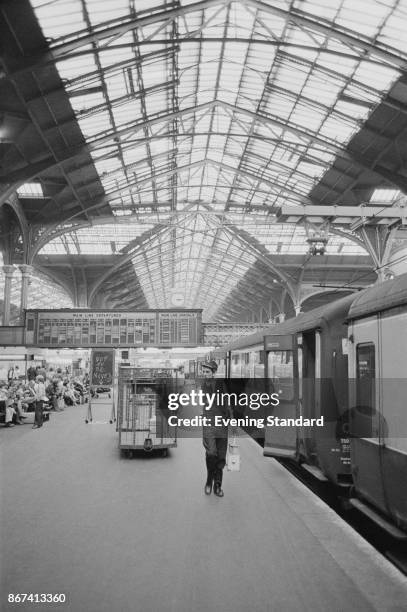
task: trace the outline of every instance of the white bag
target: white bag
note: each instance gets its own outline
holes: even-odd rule
[[[58,397],[57,402],[57,409],[60,410],[64,410],[65,404],[63,397]]]
[[[233,437],[231,441],[229,441],[228,445],[228,449],[226,462],[226,466],[228,471],[240,471],[240,465],[241,461],[240,456],[239,446],[237,442],[236,437]]]

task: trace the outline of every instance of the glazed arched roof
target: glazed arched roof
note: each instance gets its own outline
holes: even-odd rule
[[[270,0],[160,2],[153,0],[32,0],[31,4],[47,44],[47,53],[42,49],[6,62],[6,69],[16,83],[29,73],[45,77],[47,69],[55,65],[86,146],[65,148],[61,140],[70,138],[74,119],[54,111],[59,138],[57,161],[42,157],[35,169],[32,162],[14,164],[12,178],[41,182],[44,197],[50,189],[44,178],[62,165],[76,188],[59,200],[59,216],[73,226],[63,239],[57,235],[39,253],[95,254],[120,252],[133,265],[140,291],[150,307],[169,307],[175,293],[186,307],[203,307],[206,320],[220,319],[233,289],[263,261],[275,281],[296,283],[296,276],[274,263],[273,256],[302,255],[306,264],[307,247],[304,228],[279,223],[277,216],[282,205],[305,206],[320,203],[314,195],[337,162],[352,163],[348,146],[399,80],[407,64],[407,2],[403,0]],[[367,251],[344,231],[340,237],[331,233],[326,254],[347,259],[357,269],[368,261]],[[41,98],[51,105],[59,99],[52,91]],[[260,291],[259,285],[249,283],[246,290]],[[48,205],[49,216],[58,210]]]

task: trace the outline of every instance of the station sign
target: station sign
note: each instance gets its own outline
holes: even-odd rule
[[[170,368],[147,368],[128,366],[120,366],[119,371],[119,378],[122,380],[130,380],[153,379],[167,379],[172,378],[173,374],[173,370]]]
[[[266,352],[273,351],[282,351],[293,350],[293,336],[289,334],[283,335],[266,335],[264,338],[264,347]]]
[[[160,348],[181,347],[195,347],[201,343],[202,325],[202,309],[186,309],[127,311],[72,309],[62,309],[60,310],[27,310],[25,320],[25,345],[48,348],[135,347],[156,347]]]

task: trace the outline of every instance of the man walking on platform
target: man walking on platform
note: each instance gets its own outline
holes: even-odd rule
[[[230,415],[229,407],[215,401],[214,400],[209,410],[205,409],[204,415],[210,419],[211,425],[203,427],[203,443],[206,453],[206,457],[207,477],[204,489],[205,495],[210,495],[213,487],[214,494],[219,497],[223,497],[224,493],[222,488],[223,470],[225,466],[228,441],[228,430],[227,426],[215,426],[215,416],[221,416],[227,419]],[[205,378],[202,387],[202,391],[206,394],[214,394],[218,391],[220,396],[225,390],[223,380],[214,378],[218,366],[216,362],[213,360],[208,362],[203,363],[202,367]]]

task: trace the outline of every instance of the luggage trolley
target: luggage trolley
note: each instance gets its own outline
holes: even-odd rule
[[[166,381],[171,374],[171,370],[165,370],[153,368],[136,368],[122,365],[119,369],[118,384],[118,403],[117,430],[119,434],[119,449],[125,451],[130,457],[133,450],[143,450],[147,452],[158,449],[162,451],[163,456],[167,456],[168,448],[177,447],[176,427],[168,425],[166,406],[162,407],[162,401],[168,391]]]

